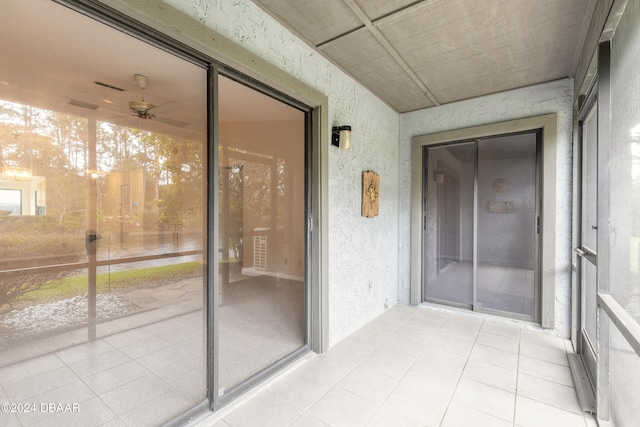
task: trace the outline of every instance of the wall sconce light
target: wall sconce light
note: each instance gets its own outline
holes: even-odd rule
[[[347,150],[350,148],[351,134],[351,126],[336,126],[332,128],[332,145],[336,146],[343,150]]]

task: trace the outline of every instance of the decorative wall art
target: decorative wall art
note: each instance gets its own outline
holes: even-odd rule
[[[503,193],[508,191],[510,186],[509,180],[508,182],[507,180],[500,178],[493,180],[492,186],[493,190],[497,193]]]
[[[362,208],[362,216],[372,218],[378,215],[379,211],[379,197],[380,179],[379,175],[374,172],[366,171],[363,173]]]
[[[514,203],[511,201],[489,201],[487,206],[487,210],[489,213],[493,213],[510,214],[515,212]],[[505,179],[499,178],[492,181],[492,188],[495,193],[505,193],[509,191],[510,187],[510,183]]]

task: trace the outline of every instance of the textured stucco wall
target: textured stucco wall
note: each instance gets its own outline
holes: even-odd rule
[[[400,302],[410,302],[410,231],[411,197],[410,193],[411,179],[411,138],[414,136],[434,133],[553,113],[558,115],[558,129],[556,153],[557,157],[556,211],[557,217],[555,281],[556,281],[555,324],[554,332],[564,337],[569,337],[570,331],[571,242],[572,160],[572,116],[573,82],[569,79],[557,81],[459,102],[424,110],[403,114],[400,119],[399,163],[400,177],[400,187],[399,202],[400,206],[399,229],[399,270],[398,281]]]
[[[397,301],[398,183],[398,137],[399,115],[385,104],[293,35],[255,5],[246,0],[165,0],[168,4],[197,20],[251,52],[328,96],[329,104],[328,119],[329,125],[352,125],[352,149],[344,152],[332,147],[329,151],[329,322],[330,345],[334,344],[384,311],[386,299],[393,305]],[[367,169],[380,174],[380,215],[370,220],[360,216],[361,202],[361,173]]]

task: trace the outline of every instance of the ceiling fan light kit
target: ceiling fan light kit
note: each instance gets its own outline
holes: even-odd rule
[[[183,128],[189,124],[184,122],[167,118],[157,116],[159,107],[163,107],[161,111],[167,111],[168,107],[177,105],[173,100],[159,106],[144,101],[144,90],[148,87],[149,79],[146,75],[138,74],[134,74],[134,81],[141,91],[141,101],[129,101],[128,106],[131,111],[140,119],[151,120],[176,127]]]

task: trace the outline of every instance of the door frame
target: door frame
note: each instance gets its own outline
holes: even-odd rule
[[[301,106],[306,113],[305,138],[307,146],[305,154],[305,209],[306,214],[305,247],[306,314],[305,349],[321,353],[329,348],[328,281],[328,157],[328,97],[324,94],[228,40],[202,23],[171,7],[158,7],[157,2],[140,3],[133,0],[104,0],[100,2],[89,0],[53,0],[53,1],[118,30],[207,70],[208,113],[207,132],[207,216],[207,248],[209,258],[215,261],[218,248],[217,216],[219,207],[217,191],[218,187],[217,84],[219,73],[241,80],[243,84],[289,104]],[[217,411],[233,399],[220,399],[217,394],[216,379],[217,335],[214,328],[217,323],[215,306],[218,296],[218,263],[209,261],[206,273],[206,353],[207,365],[203,374],[207,376],[207,400],[197,407],[178,416],[170,423],[181,424],[206,408]],[[239,389],[236,397],[284,368],[300,355],[296,352],[254,377]]]
[[[576,320],[575,344],[577,353],[581,356],[592,392],[597,388],[597,351],[586,343],[584,319],[585,310],[584,303],[584,296],[583,263],[587,262],[593,264],[598,272],[598,247],[594,248],[596,253],[584,248],[582,232],[583,220],[583,182],[584,124],[586,119],[594,120],[599,130],[598,107],[598,87],[596,83],[590,90],[578,114],[578,127],[577,142],[574,152],[574,162],[576,185],[575,193],[574,218],[575,224],[573,245],[575,256],[575,261],[572,266],[575,274],[573,286],[574,285],[576,296],[575,302]],[[598,199],[600,177],[596,174],[596,206],[600,205]],[[594,340],[593,345],[597,345],[598,324],[596,321],[596,337],[590,337]],[[596,132],[596,157],[601,158],[598,154],[598,136]],[[597,317],[597,303],[592,314]],[[597,222],[600,212],[596,211],[596,218]],[[596,281],[596,294],[597,292],[597,279]]]
[[[471,281],[460,285],[466,287],[471,286],[471,300],[466,302],[444,299],[430,295],[428,283],[429,261],[422,259],[422,282],[423,301],[458,307],[481,313],[497,315],[525,321],[540,322],[540,260],[541,212],[542,132],[541,128],[528,131],[493,135],[485,137],[423,146],[423,188],[425,192],[423,196],[423,229],[421,230],[423,238],[423,253],[429,252],[429,248],[434,242],[437,246],[435,261],[435,271],[438,276],[452,261],[459,261],[461,252],[460,229],[461,203],[460,199],[461,175],[441,160],[429,162],[429,149],[440,149],[450,147],[470,146],[474,151],[473,166],[473,178],[469,182],[472,186],[472,221],[471,254],[472,270]],[[479,285],[478,278],[479,235],[478,230],[480,208],[479,201],[479,191],[480,153],[482,143],[496,139],[507,139],[524,135],[531,137],[534,148],[534,170],[532,181],[535,187],[533,217],[531,223],[533,251],[531,261],[534,276],[533,280],[535,289],[533,315],[481,306],[478,301],[478,296],[482,289]],[[453,252],[449,250],[447,232],[448,222],[455,219],[455,257],[447,256]],[[435,181],[435,209],[429,212],[429,184],[431,180]],[[429,239],[429,215],[434,212],[436,217],[435,239]],[[455,209],[449,210],[451,196],[453,196]],[[455,185],[452,189],[447,183],[455,181]]]
[[[540,241],[540,324],[546,328],[555,328],[555,304],[556,292],[555,288],[556,224],[556,180],[557,114],[548,114],[485,125],[424,135],[416,136],[412,138],[411,189],[411,304],[417,305],[423,302],[422,273],[423,247],[423,177],[424,163],[423,148],[427,146],[465,140],[470,140],[497,135],[530,131],[542,129],[542,173],[540,191],[540,198],[544,201],[540,215],[542,219]]]

